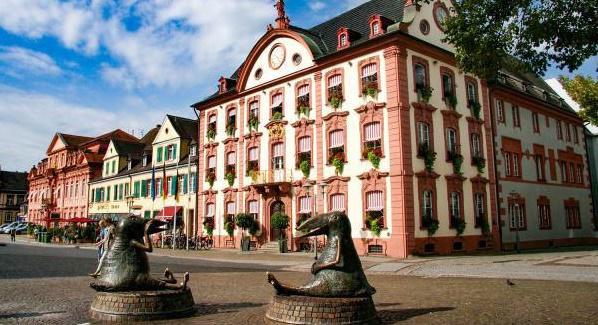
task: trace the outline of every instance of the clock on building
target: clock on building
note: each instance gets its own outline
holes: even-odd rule
[[[278,44],[271,49],[270,54],[269,61],[271,68],[276,69],[280,68],[284,62],[285,60],[286,53],[285,49],[282,45]]]
[[[435,3],[434,12],[434,18],[436,23],[440,29],[444,31],[444,23],[446,19],[448,16],[448,11],[445,5],[440,2]]]

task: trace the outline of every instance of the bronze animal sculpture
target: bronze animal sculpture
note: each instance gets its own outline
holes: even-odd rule
[[[104,292],[143,291],[168,289],[173,290],[185,289],[190,275],[185,273],[183,282],[179,285],[172,274],[167,268],[164,273],[165,279],[156,279],[151,277],[149,273],[149,264],[146,252],[152,252],[153,248],[149,235],[167,230],[167,223],[159,220],[151,219],[143,219],[132,216],[121,220],[116,228],[116,234],[114,242],[107,252],[106,260],[101,267],[98,281],[90,283],[91,287],[97,291]]]
[[[306,285],[295,287],[282,284],[271,274],[267,273],[268,281],[275,289],[279,295],[292,295],[322,297],[365,297],[373,295],[376,291],[368,282],[365,275],[351,236],[351,227],[349,218],[343,213],[335,212],[313,217],[302,223],[296,230],[303,233],[302,237],[307,237],[325,234],[327,238],[327,243],[318,259],[312,266],[311,272],[314,276]]]

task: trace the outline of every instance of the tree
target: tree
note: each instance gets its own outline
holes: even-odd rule
[[[563,76],[561,76],[559,80],[564,88],[574,101],[576,101],[580,106],[579,116],[586,122],[598,126],[598,81],[589,76],[576,75],[573,79]]]
[[[444,23],[446,31],[445,41],[455,46],[457,63],[461,69],[485,79],[491,80],[495,78],[500,68],[510,65],[518,69],[524,68],[542,76],[549,64],[554,63],[560,69],[568,68],[571,72],[579,67],[585,60],[598,53],[598,34],[595,30],[598,20],[598,0],[577,0],[573,1],[555,0],[540,1],[524,0],[453,0],[454,10]],[[431,3],[431,0],[421,0],[417,2]]]

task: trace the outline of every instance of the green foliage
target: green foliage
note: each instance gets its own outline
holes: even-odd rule
[[[96,228],[95,224],[88,224],[87,226],[83,228],[82,233],[82,237],[87,240],[92,240],[92,242],[95,238]]]
[[[380,165],[380,161],[381,159],[375,152],[371,151],[369,151],[367,157],[368,159],[372,164],[375,169],[378,169]]]
[[[229,173],[226,174],[226,178],[229,185],[230,186],[232,187],[234,183],[235,179],[236,178],[234,173],[229,172]]]
[[[342,175],[344,168],[344,161],[341,159],[337,157],[336,157],[332,159],[332,164],[335,168],[335,171],[337,175]]]
[[[363,90],[364,95],[366,95],[371,98],[374,99],[376,99],[378,95],[379,91],[380,90],[376,87],[378,86],[366,86]]]
[[[204,228],[209,237],[213,235],[214,225],[214,219],[212,218],[206,218],[203,223]]]
[[[369,226],[371,231],[374,236],[379,237],[380,237],[382,230],[379,219],[371,219],[367,222],[369,222]]]
[[[234,136],[236,129],[234,123],[230,123],[226,126],[226,130],[227,136],[231,137]]]
[[[482,232],[483,235],[488,236],[490,233],[490,226],[486,217],[484,215],[481,219],[481,224],[480,224]]]
[[[418,92],[419,96],[424,103],[428,103],[431,97],[434,89],[428,86],[425,86],[418,89]]]
[[[460,218],[454,218],[453,220],[453,224],[455,228],[457,235],[458,236],[462,235],[466,227],[466,223],[464,219]]]
[[[236,215],[235,221],[236,225],[244,230],[249,229],[250,229],[254,221],[253,217],[249,214],[245,213],[240,213]]]
[[[334,96],[332,97],[331,97],[329,102],[331,106],[335,109],[337,109],[341,106],[342,102],[342,99],[338,97]]]
[[[475,165],[479,173],[481,174],[483,173],[486,166],[486,159],[480,156],[475,156],[471,158],[474,165]]]
[[[208,141],[209,140],[214,140],[216,136],[216,130],[212,127],[208,127],[207,134]]]
[[[460,154],[452,154],[451,161],[452,159],[453,167],[453,172],[457,175],[461,175],[464,173],[462,172],[463,156]]]
[[[309,178],[310,174],[311,166],[310,162],[306,160],[303,160],[300,164],[300,169],[302,172],[305,178]]]
[[[578,113],[585,122],[598,126],[598,80],[595,79],[589,76],[585,76],[577,75],[572,79],[562,76],[558,79],[572,99],[580,105],[580,110]]]
[[[446,30],[445,41],[454,45],[456,49],[456,57],[459,67],[466,72],[474,74],[484,79],[493,80],[500,69],[509,66],[512,56],[519,62],[520,70],[530,70],[541,75],[553,61],[559,69],[567,68],[571,71],[577,69],[585,60],[598,53],[598,43],[596,37],[595,26],[598,25],[595,0],[564,1],[564,0],[507,2],[499,1],[457,0],[452,2],[454,10],[444,23]],[[416,3],[430,3],[430,0],[417,0]]]
[[[35,226],[31,224],[28,224],[27,228],[27,232],[28,236],[32,236],[34,234]]]
[[[436,233],[439,228],[439,222],[437,219],[433,218],[430,216],[424,216],[423,221],[422,220],[423,225],[427,230],[428,236],[432,236]]]
[[[282,231],[287,229],[289,226],[289,218],[286,214],[279,212],[275,212],[271,217],[271,224],[272,228],[277,229]]]
[[[456,109],[458,102],[457,97],[455,95],[451,95],[447,97],[446,96],[446,101],[449,106],[453,109]]]
[[[249,130],[252,131],[257,131],[259,126],[259,119],[256,117],[258,116],[251,116],[248,122]]]
[[[473,116],[477,119],[479,120],[480,118],[481,109],[481,105],[477,102],[472,102],[470,105],[472,112]]]
[[[225,222],[224,226],[226,233],[230,236],[228,237],[233,237],[234,231],[234,223],[229,221],[228,221],[226,222]]]
[[[309,117],[309,114],[311,110],[311,108],[307,106],[301,106],[298,111],[300,115],[304,115],[305,117]]]
[[[260,230],[260,226],[258,221],[253,220],[253,221],[248,229],[249,229],[249,233],[250,235],[255,237],[259,231]]]
[[[425,159],[424,160],[426,171],[431,172],[433,171],[434,166],[437,155],[437,153],[431,150],[427,144],[423,143],[419,146],[418,150],[418,154],[421,158]]]
[[[275,112],[272,116],[272,120],[274,121],[278,121],[282,120],[283,116],[284,115],[280,112]]]

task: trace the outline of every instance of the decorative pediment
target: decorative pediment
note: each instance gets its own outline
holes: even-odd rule
[[[219,143],[217,142],[211,142],[204,145],[205,150],[206,149],[213,149],[217,147],[218,147]]]
[[[446,175],[444,176],[448,184],[449,183],[457,184],[461,184],[467,179],[461,175],[456,174],[452,174],[450,175]]]
[[[489,180],[486,178],[479,175],[477,175],[477,176],[470,179],[471,184],[472,183],[476,183],[485,184],[489,183]]]
[[[346,118],[349,114],[349,112],[345,111],[341,111],[343,112],[333,112],[323,117],[323,119],[326,123],[326,129],[329,130],[340,129],[344,129],[345,127]]]
[[[380,190],[385,188],[385,182],[384,178],[390,174],[386,172],[381,172],[375,169],[371,169],[370,171],[357,176],[362,182],[363,186],[362,187],[364,193],[369,190]]]
[[[309,120],[305,118],[302,118],[302,119],[290,125],[297,129],[300,128],[304,130],[305,130],[311,125],[315,124],[315,120]]]
[[[423,170],[423,171],[416,173],[415,172],[415,176],[419,179],[419,178],[424,179],[426,178],[431,179],[436,179],[440,177],[440,175],[432,171]]]
[[[269,133],[270,140],[284,140],[285,136],[285,125],[289,122],[283,121],[270,121],[265,127],[268,129]]]
[[[233,144],[239,141],[239,139],[235,137],[230,137],[232,138],[228,138],[223,141],[223,143],[226,147],[227,146],[231,143],[233,143]]]
[[[354,110],[358,113],[373,114],[378,110],[384,108],[386,105],[386,103],[376,103],[372,101],[370,101],[364,105],[361,106]]]

